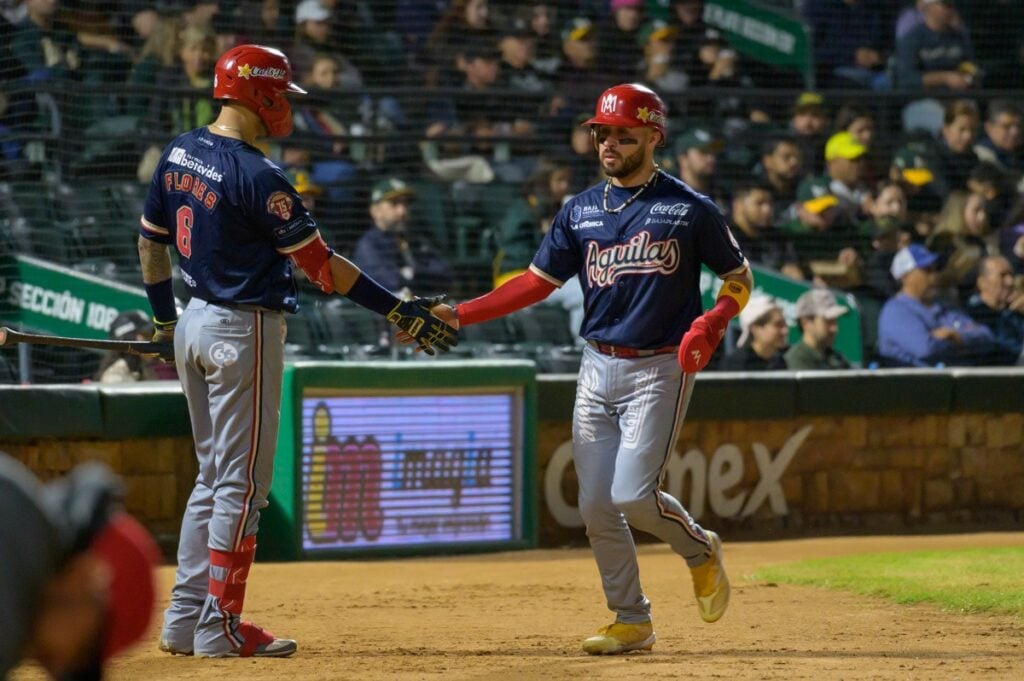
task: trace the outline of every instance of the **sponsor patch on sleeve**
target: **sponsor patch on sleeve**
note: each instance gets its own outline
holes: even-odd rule
[[[267,211],[282,220],[287,221],[291,218],[294,205],[294,198],[284,191],[276,191],[267,198]]]

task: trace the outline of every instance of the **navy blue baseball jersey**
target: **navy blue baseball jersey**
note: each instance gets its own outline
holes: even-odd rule
[[[290,260],[284,255],[303,245],[317,233],[317,225],[282,171],[256,148],[239,140],[212,134],[205,127],[180,135],[166,148],[155,171],[141,221],[140,233],[147,238],[176,247],[183,279],[191,295],[210,302],[255,305],[275,310],[297,311],[296,287]]]
[[[585,296],[585,314],[580,333],[584,339],[638,349],[654,349],[678,344],[694,319],[702,313],[699,279],[702,262],[721,277],[742,270],[747,263],[720,210],[707,198],[676,179],[659,170],[657,179],[620,213],[607,213],[603,207],[604,182],[584,191],[567,202],[556,216],[532,263],[531,270],[558,285],[578,274]],[[608,199],[608,208],[618,208],[639,189],[612,186]]]

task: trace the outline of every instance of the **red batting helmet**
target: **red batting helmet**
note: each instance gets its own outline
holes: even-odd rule
[[[658,130],[664,141],[667,109],[660,97],[652,90],[640,84],[633,83],[616,85],[606,90],[598,99],[594,116],[582,124],[585,125],[607,125],[630,128],[635,127],[649,127]]]
[[[306,91],[292,82],[292,72],[288,58],[278,49],[257,45],[247,44],[232,48],[220,56],[215,68],[213,95],[215,99],[224,99],[237,101],[253,111],[259,116],[271,137],[285,137],[292,132],[292,117],[291,108],[284,93],[289,92],[306,95]]]

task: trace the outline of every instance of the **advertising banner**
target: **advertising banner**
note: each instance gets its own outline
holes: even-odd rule
[[[109,281],[29,256],[0,259],[0,322],[17,325],[40,332],[63,336],[98,339],[107,338],[111,322],[123,311],[134,309],[150,310],[144,289]]]
[[[532,361],[437,361],[428,362],[371,362],[355,364],[300,362],[287,367],[284,375],[281,424],[269,508],[261,512],[260,553],[265,558],[287,560],[375,554],[443,553],[521,548],[536,545],[535,427],[536,377]]]
[[[744,54],[752,58],[781,68],[799,71],[803,75],[808,87],[813,87],[813,61],[810,38],[806,27],[794,13],[749,0],[708,0],[704,6],[704,22],[724,32],[730,44]]]

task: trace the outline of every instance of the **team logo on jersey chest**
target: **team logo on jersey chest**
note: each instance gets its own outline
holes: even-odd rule
[[[602,249],[594,240],[588,243],[585,257],[587,277],[591,286],[602,287],[610,286],[623,274],[671,274],[678,268],[680,260],[679,240],[671,239],[660,241],[653,241],[649,232],[645,230],[635,235],[626,243],[613,245]]]
[[[290,195],[282,191],[276,191],[267,200],[267,211],[283,220],[287,221],[291,218],[294,201]]]

